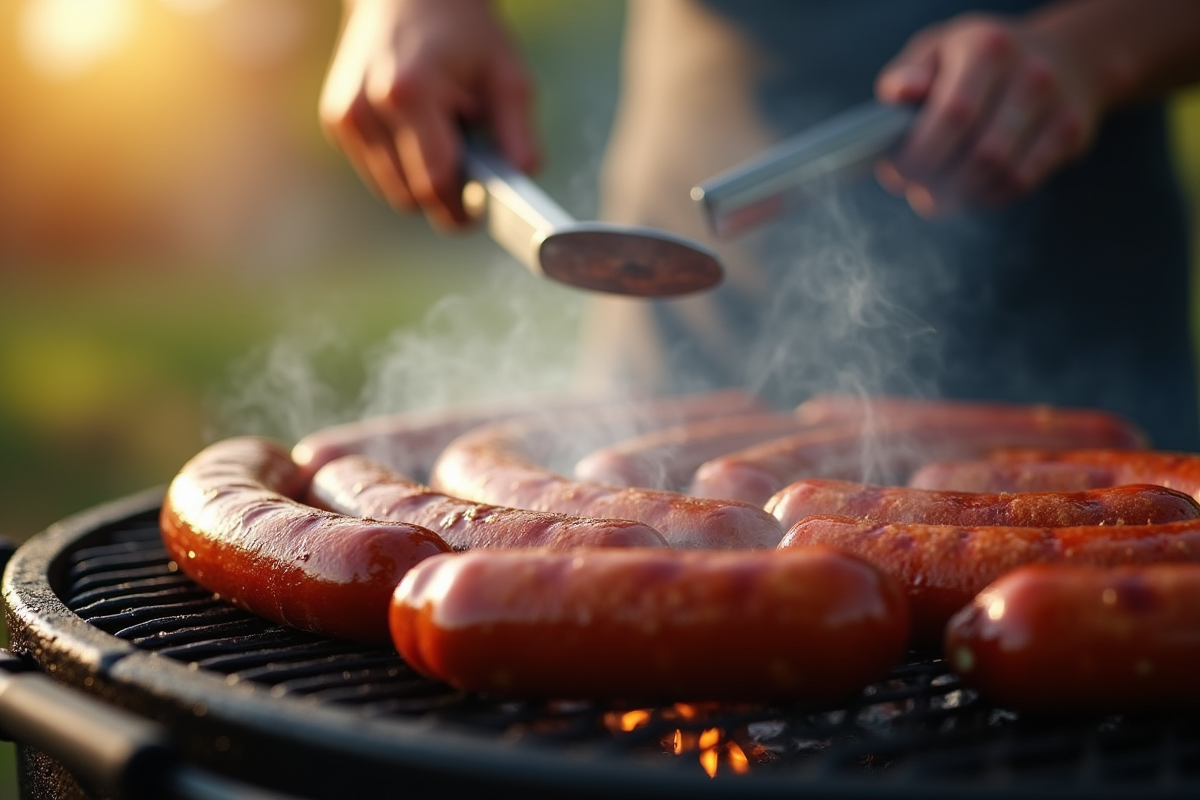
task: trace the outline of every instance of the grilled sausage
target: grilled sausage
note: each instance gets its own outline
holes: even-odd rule
[[[613,549],[588,551],[588,555],[530,550],[477,551],[429,559],[407,575],[397,588],[389,612],[394,646],[414,669],[461,689],[524,696],[652,701],[784,701],[818,703],[844,698],[883,676],[905,652],[909,620],[903,594],[892,580],[863,561],[822,547],[783,552],[743,551],[738,552]]]
[[[766,404],[745,391],[730,389],[675,397],[647,398],[623,397],[587,398],[565,395],[484,402],[450,408],[412,410],[333,426],[308,434],[294,445],[291,456],[308,479],[324,464],[343,455],[367,455],[388,465],[400,474],[424,482],[438,454],[454,438],[477,426],[506,419],[576,412],[603,411],[624,426],[621,430],[635,432],[706,417],[766,410]]]
[[[632,519],[655,528],[673,548],[702,548],[733,549],[775,547],[784,533],[777,521],[760,507],[741,502],[695,498],[679,493],[572,480],[543,465],[561,444],[595,436],[595,421],[590,415],[573,418],[523,419],[482,426],[462,435],[444,449],[435,464],[432,479],[434,487],[450,495],[485,503],[590,517]]]
[[[1009,424],[1015,420],[1024,420],[1029,424],[1051,430],[1058,428],[1064,419],[1071,419],[1074,427],[1092,428],[1095,441],[1111,440],[1111,444],[1097,445],[1141,450],[1150,444],[1145,432],[1132,421],[1118,414],[1098,409],[1061,407],[1047,404],[1030,404],[948,399],[933,400],[892,395],[871,396],[828,393],[813,396],[795,408],[795,416],[804,424],[813,426],[852,421],[859,422],[869,429],[876,427],[887,428],[897,424],[922,426],[951,417],[983,427],[995,424]]]
[[[985,493],[938,491],[820,479],[805,479],[789,485],[773,496],[764,507],[787,529],[808,515],[842,515],[866,521],[991,526],[1057,527],[1087,525],[1150,524],[1200,518],[1200,504],[1189,495],[1158,485],[1129,485],[1076,492]]]
[[[1149,525],[1046,527],[932,525],[915,523],[872,523],[839,516],[809,516],[794,525],[782,539],[780,549],[819,544],[835,547],[864,558],[895,577],[905,589],[912,609],[914,642],[925,647],[940,644],[947,620],[989,584],[1007,572],[1030,563],[1059,563],[1108,567],[1120,565],[1200,561],[1200,521],[1192,520]]]
[[[1005,449],[992,454],[991,459],[998,467],[1029,467],[1059,465],[1082,470],[1102,477],[1108,485],[1139,483],[1152,483],[1175,489],[1200,499],[1200,455],[1187,453],[1147,450],[1131,452],[1108,448],[1057,451],[1022,449]]]
[[[445,495],[425,485],[398,475],[383,464],[362,456],[343,456],[327,463],[316,472],[308,489],[307,502],[317,507],[352,516],[412,523],[434,531],[457,551],[482,547],[542,547],[554,549],[580,547],[667,547],[666,542],[658,532],[646,525],[631,520],[595,519],[476,503]]]
[[[236,437],[207,446],[184,465],[171,482],[162,507],[160,523],[166,551],[185,574],[226,601],[277,622],[328,635],[369,642],[388,642],[388,599],[403,575],[414,565],[432,555],[451,551],[451,547],[430,530],[411,524],[368,521],[313,509],[293,499],[303,491],[304,477],[281,444],[260,437]]]
[[[1200,564],[1159,564],[1108,569],[1036,565],[1015,570],[990,585],[948,623],[944,646],[946,658],[965,684],[1003,707],[1028,712],[1138,712],[1200,705],[1200,616]]]
[[[991,493],[1042,492],[1075,492],[1112,486],[1113,475],[1109,469],[1083,465],[1048,462],[1044,463],[1028,462],[1007,464],[991,460],[971,460],[967,461],[936,461],[928,463],[914,471],[908,481],[908,487],[932,490]]]
[[[1100,411],[942,401],[935,403],[896,404],[899,410],[887,415],[870,416],[849,421],[833,418],[816,425],[822,418],[798,408],[797,417],[816,426],[808,430],[713,459],[698,468],[689,492],[696,496],[735,499],[761,506],[787,484],[812,476],[901,485],[919,465],[934,460],[977,458],[999,448],[1032,447],[1053,450],[1094,447],[1129,449],[1143,447],[1145,439],[1138,429],[1119,417]]]
[[[696,469],[707,460],[728,452],[799,431],[804,427],[793,414],[770,411],[731,415],[674,426],[624,439],[593,451],[575,464],[574,475],[577,479],[619,486],[639,487],[680,491],[686,488]]]

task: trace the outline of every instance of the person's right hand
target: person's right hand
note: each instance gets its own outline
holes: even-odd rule
[[[531,84],[517,53],[487,0],[346,0],[347,17],[320,99],[320,119],[327,136],[344,152],[365,183],[397,210],[407,212],[423,211],[433,225],[444,230],[460,228],[470,222],[461,202],[462,177],[461,164],[463,126],[481,127],[491,134],[497,147],[517,168],[527,172],[535,168],[540,157],[531,117]]]

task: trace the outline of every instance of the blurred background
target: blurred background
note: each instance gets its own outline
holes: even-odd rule
[[[424,220],[399,217],[371,195],[318,129],[317,96],[340,27],[340,2],[303,0],[6,0],[0,4],[0,375],[0,534],[19,541],[72,511],[164,482],[209,439],[235,433],[263,433],[291,440],[319,426],[364,414],[495,394],[539,380],[551,388],[566,379],[581,293],[535,280],[478,232],[448,240],[431,232]],[[594,175],[612,110],[622,7],[616,0],[502,2],[539,82],[538,108],[548,157],[539,179],[569,211],[581,216],[595,213]]]
[[[0,4],[0,502],[0,535],[17,543],[73,512],[168,481],[180,465],[214,437],[260,432],[290,441],[316,428],[369,414],[566,385],[582,295],[532,278],[479,233],[444,240],[418,219],[400,218],[371,196],[318,130],[319,87],[337,36],[341,3],[306,0],[6,0]],[[595,212],[595,176],[617,89],[617,47],[624,7],[620,0],[501,0],[539,85],[538,110],[547,159],[539,180],[569,212],[584,218]],[[1173,108],[1179,167],[1193,199],[1200,198],[1200,91],[1179,94]],[[0,780],[0,799],[14,791]]]

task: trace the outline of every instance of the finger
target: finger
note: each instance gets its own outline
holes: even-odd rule
[[[395,157],[397,174],[402,176],[415,203],[436,227],[446,230],[464,227],[470,220],[462,206],[461,141],[457,109],[468,107],[466,99],[447,82],[427,76],[425,63],[406,62],[378,72],[367,84],[367,93],[384,129],[390,131],[388,152]]]
[[[1026,195],[1040,185],[1056,170],[1083,152],[1087,145],[1087,131],[1081,117],[1073,108],[1063,107],[1050,115],[1028,146],[1020,155],[1009,177],[993,193],[992,202],[1005,202]]]
[[[463,176],[462,171],[462,135],[457,117],[445,115],[440,109],[426,108],[411,119],[410,124],[397,132],[396,143],[397,151],[414,194],[431,223],[441,229],[450,230],[463,227],[472,221],[462,205]]]
[[[1037,58],[1024,62],[1005,88],[974,144],[962,160],[951,180],[968,204],[980,203],[998,191],[1005,193],[1014,176],[1019,161],[1028,150],[1049,118],[1055,91],[1056,82],[1048,64]]]
[[[918,35],[902,52],[881,70],[876,80],[875,95],[882,102],[890,104],[918,104],[924,101],[932,86],[937,69],[937,52],[929,35]]]
[[[936,79],[927,99],[897,159],[897,166],[905,177],[933,189],[960,158],[994,103],[1013,54],[1013,41],[1004,29],[988,26],[979,28],[958,38],[952,46],[942,47]]]
[[[326,125],[326,131],[344,153],[360,178],[375,195],[400,212],[413,213],[419,208],[401,168],[391,135],[372,110],[364,97],[360,96],[355,99],[347,110],[336,120]]]

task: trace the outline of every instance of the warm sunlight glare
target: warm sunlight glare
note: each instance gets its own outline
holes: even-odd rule
[[[136,26],[137,18],[135,0],[27,0],[20,20],[20,46],[30,66],[42,76],[53,79],[68,80],[82,75],[122,47],[130,38]]]

